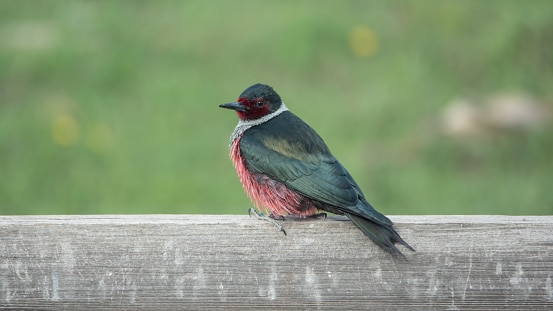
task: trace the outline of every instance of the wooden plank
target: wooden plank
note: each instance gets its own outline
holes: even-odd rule
[[[553,310],[553,217],[461,216],[391,216],[398,231],[418,252],[413,253],[403,249],[409,261],[393,258],[379,249],[348,221],[326,220],[287,220],[283,223],[288,233],[286,237],[269,223],[245,216],[201,215],[112,215],[104,216],[0,216],[0,307],[39,309],[185,309],[202,310],[225,309],[253,310],[264,309],[313,309],[317,310],[356,309],[399,310]]]

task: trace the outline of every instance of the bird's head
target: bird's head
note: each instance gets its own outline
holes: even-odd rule
[[[241,93],[237,101],[219,105],[219,107],[235,110],[241,120],[255,120],[261,118],[278,110],[282,106],[282,101],[279,95],[270,86],[262,84],[256,84],[249,87]]]

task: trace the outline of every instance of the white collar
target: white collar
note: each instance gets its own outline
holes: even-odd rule
[[[234,140],[240,136],[248,129],[252,127],[266,122],[286,111],[290,111],[282,101],[280,108],[275,111],[258,119],[250,120],[242,120],[240,119],[231,137],[231,145]]]

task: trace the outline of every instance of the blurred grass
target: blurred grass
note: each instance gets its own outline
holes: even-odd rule
[[[549,1],[500,1],[277,1],[0,1],[0,214],[161,213],[244,213],[250,204],[241,187],[228,156],[228,139],[237,121],[235,114],[219,109],[217,104],[235,100],[242,90],[257,81],[273,85],[289,108],[315,128],[360,184],[370,201],[386,214],[504,214],[521,215],[553,213],[553,131],[550,125],[539,130],[504,133],[494,138],[457,141],[440,135],[432,125],[448,101],[460,96],[485,96],[503,91],[522,90],[549,101],[553,98],[553,4]]]

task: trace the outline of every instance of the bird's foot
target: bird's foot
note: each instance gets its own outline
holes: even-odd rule
[[[327,218],[327,213],[323,212],[319,213],[318,213],[308,216],[310,218],[318,219],[323,218],[323,220],[326,220]]]
[[[279,223],[276,220],[277,217],[281,219],[281,220],[285,220],[283,216],[276,216],[272,214],[268,216],[263,213],[259,212],[254,208],[249,208],[248,213],[250,217],[253,215],[258,219],[263,220],[269,222],[273,224],[285,235],[287,235],[287,234],[283,226]]]
[[[282,215],[276,215],[272,213],[268,215],[268,217],[275,220],[285,221],[285,217]]]

